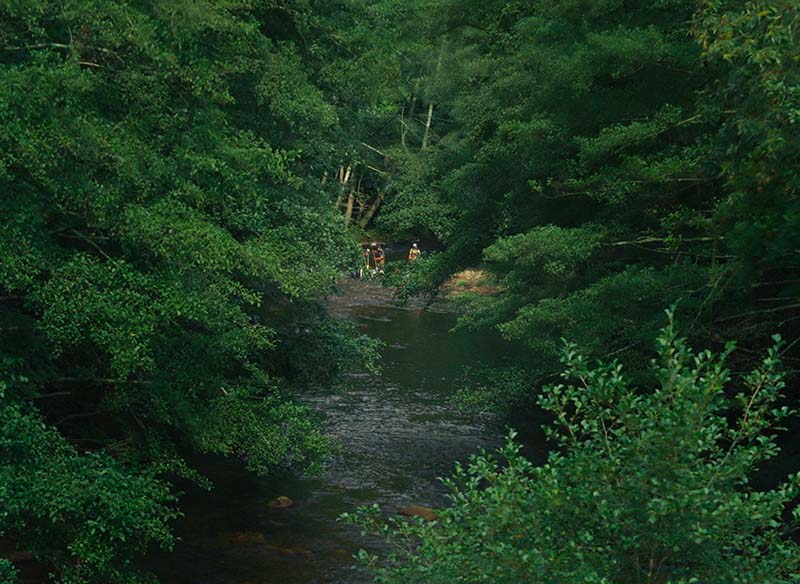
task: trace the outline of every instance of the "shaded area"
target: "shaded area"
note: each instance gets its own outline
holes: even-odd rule
[[[341,448],[319,476],[258,479],[231,461],[210,461],[203,470],[215,481],[215,492],[188,494],[181,503],[187,517],[176,526],[181,540],[174,554],[154,559],[152,567],[164,581],[177,584],[258,583],[368,583],[369,576],[353,568],[352,554],[367,543],[356,530],[335,521],[341,513],[354,510],[357,506],[378,503],[388,515],[411,503],[439,507],[447,502],[438,477],[448,473],[456,460],[463,460],[480,448],[497,446],[505,431],[494,417],[471,418],[455,412],[448,402],[466,364],[496,364],[504,360],[509,347],[491,333],[450,332],[456,317],[445,304],[434,305],[426,309],[416,302],[399,308],[392,303],[390,291],[375,283],[352,280],[341,282],[341,294],[330,301],[331,312],[339,316],[355,319],[362,331],[385,342],[381,376],[353,375],[344,390],[315,389],[306,393],[304,399],[326,416],[326,429],[340,444]],[[269,501],[284,494],[296,502],[290,509],[270,510]]]

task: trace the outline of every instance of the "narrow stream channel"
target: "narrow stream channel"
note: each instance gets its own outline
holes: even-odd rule
[[[303,398],[325,415],[327,432],[341,443],[341,450],[319,475],[308,477],[274,477],[261,481],[231,461],[215,461],[202,470],[215,482],[214,492],[189,494],[181,501],[186,517],[176,525],[180,541],[173,554],[154,559],[153,568],[165,584],[356,584],[369,582],[369,576],[354,567],[353,553],[371,543],[360,537],[356,529],[337,522],[337,516],[361,505],[377,503],[388,515],[411,503],[436,507],[445,503],[444,491],[437,477],[449,473],[455,460],[464,460],[480,447],[492,448],[501,442],[505,430],[491,417],[479,418],[458,414],[448,402],[465,365],[498,362],[507,348],[498,337],[487,333],[450,332],[457,318],[450,310],[417,306],[395,307],[390,292],[373,283],[352,280],[342,283],[341,295],[332,301],[333,312],[356,321],[362,331],[385,342],[381,376],[361,375],[350,378],[347,390],[309,392]],[[282,494],[295,501],[291,509],[271,510],[267,502]]]

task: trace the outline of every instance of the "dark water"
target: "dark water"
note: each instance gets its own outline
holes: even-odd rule
[[[497,447],[505,432],[493,418],[459,415],[447,401],[461,379],[463,366],[501,361],[508,347],[492,334],[450,333],[456,316],[445,307],[393,306],[389,292],[377,285],[352,280],[342,284],[342,294],[331,301],[332,312],[355,320],[364,332],[385,342],[381,376],[362,375],[351,378],[347,389],[335,391],[313,390],[303,398],[326,416],[326,430],[341,443],[341,450],[319,476],[257,479],[229,461],[216,461],[203,469],[216,484],[213,493],[190,493],[181,503],[187,517],[176,526],[181,540],[173,554],[153,560],[153,568],[165,584],[355,584],[369,581],[368,575],[354,568],[353,553],[374,543],[361,537],[355,529],[337,522],[337,516],[361,505],[377,503],[387,515],[410,503],[436,507],[445,503],[443,488],[437,478],[450,472],[454,461],[464,460],[480,447]],[[279,495],[287,495],[296,503],[289,509],[271,510],[267,502]]]

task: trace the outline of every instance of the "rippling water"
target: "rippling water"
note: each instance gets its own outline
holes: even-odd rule
[[[411,503],[436,507],[445,503],[443,488],[436,478],[449,473],[455,460],[464,460],[480,447],[494,447],[501,441],[504,432],[491,417],[469,417],[456,413],[447,401],[457,384],[465,365],[499,362],[508,347],[493,335],[462,332],[450,333],[456,317],[443,305],[425,308],[420,302],[403,307],[393,306],[390,292],[376,284],[352,280],[342,283],[342,293],[331,301],[331,312],[356,321],[364,332],[385,342],[381,376],[353,375],[347,389],[334,392],[317,389],[304,394],[304,399],[324,415],[327,432],[340,442],[340,450],[319,476],[257,479],[230,461],[211,461],[204,470],[216,484],[213,493],[190,493],[181,504],[187,517],[176,525],[181,541],[173,554],[153,559],[153,566],[165,584],[356,584],[369,581],[368,575],[355,568],[352,554],[362,547],[376,544],[361,538],[355,529],[335,521],[339,515],[361,505],[377,503],[388,515]],[[271,510],[267,502],[279,495],[289,496],[296,503],[289,509]]]

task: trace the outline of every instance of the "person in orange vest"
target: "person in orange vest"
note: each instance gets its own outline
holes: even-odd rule
[[[420,256],[420,251],[417,243],[413,243],[413,244],[409,251],[408,256],[408,261],[413,261],[417,260]]]
[[[383,248],[379,246],[373,253],[376,267],[377,271],[381,273],[384,271],[385,258]]]

